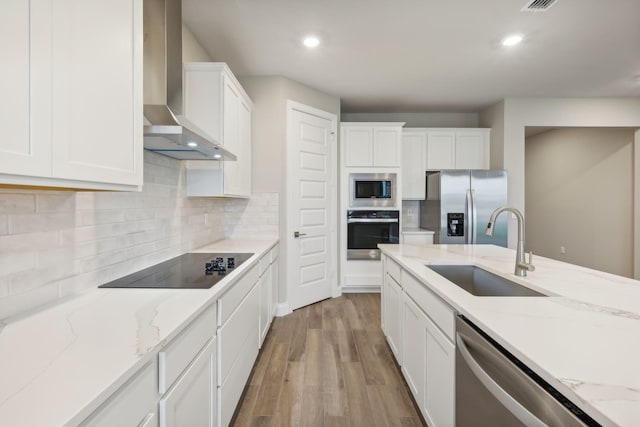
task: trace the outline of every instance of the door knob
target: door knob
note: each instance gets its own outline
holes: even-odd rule
[[[300,236],[304,236],[307,234],[305,233],[300,233],[299,231],[295,231],[294,234],[294,238],[299,238]]]

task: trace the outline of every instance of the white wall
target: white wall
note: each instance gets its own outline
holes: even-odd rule
[[[189,28],[182,24],[182,48],[183,62],[207,62],[211,61],[211,59],[202,46],[197,40],[189,29]]]
[[[493,106],[481,112],[480,126],[501,129],[503,124],[504,133],[501,141],[492,137],[491,156],[492,168],[502,167],[507,170],[509,181],[509,204],[524,212],[525,206],[524,194],[525,190],[525,156],[524,152],[525,140],[524,130],[526,126],[581,127],[629,127],[640,128],[640,98],[510,98],[504,100],[504,114],[499,114],[500,107]],[[509,247],[515,247],[517,230],[515,220],[512,219],[509,229]],[[502,153],[502,166],[498,161]]]
[[[525,169],[526,237],[527,249],[543,256],[629,277],[633,277],[633,235],[630,231],[633,225],[633,142],[635,133],[632,129],[602,128],[562,128],[526,138],[525,149]],[[562,246],[566,250],[563,255],[560,250]]]
[[[479,113],[432,113],[426,112],[422,113],[402,112],[395,112],[393,113],[342,113],[340,120],[344,122],[406,122],[405,127],[479,127]]]
[[[288,219],[286,194],[287,186],[291,184],[286,176],[287,160],[287,99],[332,113],[340,118],[340,101],[338,97],[324,93],[295,81],[279,76],[240,76],[239,81],[254,103],[252,113],[253,137],[252,182],[253,192],[279,192],[279,224],[286,224]],[[279,231],[280,243],[279,269],[282,273],[280,277],[279,302],[283,304],[288,302],[287,258],[289,254],[288,239],[284,225]]]

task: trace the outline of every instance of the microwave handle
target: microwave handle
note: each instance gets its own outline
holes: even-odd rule
[[[397,223],[400,221],[396,218],[385,218],[381,219],[371,218],[355,218],[353,219],[349,219],[348,218],[347,223]]]

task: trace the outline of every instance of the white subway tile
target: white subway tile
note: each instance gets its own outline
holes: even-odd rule
[[[72,192],[52,192],[46,193],[36,194],[36,212],[54,212],[58,213],[65,212],[73,212],[76,208],[76,194]]]
[[[19,194],[2,191],[0,194],[0,213],[5,214],[10,214],[35,213],[35,195],[30,193],[28,194]]]
[[[8,216],[9,233],[12,234],[31,233],[35,232],[57,230],[74,227],[75,223],[75,219],[74,216],[67,213],[43,213],[41,214],[12,214]]]

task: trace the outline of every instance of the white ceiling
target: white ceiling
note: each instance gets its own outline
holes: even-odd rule
[[[341,98],[343,112],[427,112],[440,111],[474,112],[508,97],[577,97],[640,96],[640,0],[559,0],[546,12],[520,12],[527,0],[183,0],[183,19],[214,61],[227,62],[236,75],[282,75]],[[507,50],[500,45],[500,39],[513,32],[525,34],[522,45]],[[312,33],[319,37],[323,43],[313,51],[302,46],[301,37]]]

